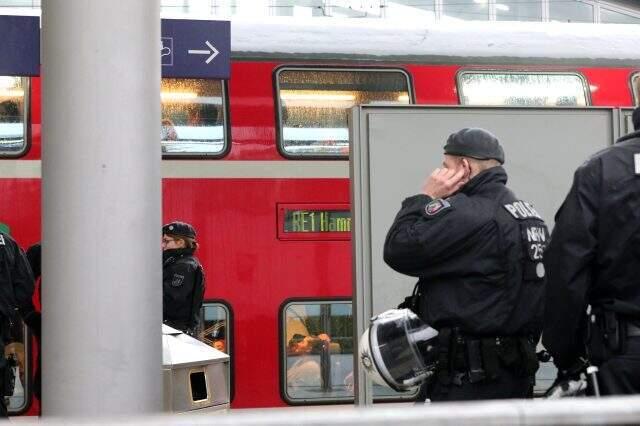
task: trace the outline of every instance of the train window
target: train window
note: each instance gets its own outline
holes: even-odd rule
[[[20,154],[25,151],[26,147],[27,113],[28,104],[27,99],[27,79],[22,77],[0,76],[0,155],[15,156]]]
[[[501,21],[542,21],[542,13],[543,9],[541,0],[534,1],[510,0],[500,0],[500,3],[495,5],[496,20]]]
[[[230,373],[227,377],[227,386],[231,400],[233,397],[233,384],[232,380],[233,362],[233,354],[231,353],[232,345],[232,325],[231,312],[229,307],[223,303],[217,302],[204,302],[200,314],[200,324],[198,334],[198,339],[203,342],[229,355],[230,357]]]
[[[285,305],[281,314],[283,328],[281,347],[283,363],[283,396],[286,401],[293,404],[353,401],[353,355],[354,347],[352,305],[350,301],[295,301]],[[415,393],[399,394],[388,388],[374,384],[373,390],[376,400],[391,399],[409,399],[415,397]]]
[[[347,157],[349,152],[348,131],[347,121],[349,110],[354,105],[378,102],[410,104],[409,78],[405,72],[395,70],[305,69],[280,69],[277,74],[279,115],[280,147],[282,154],[291,157]]]
[[[9,414],[17,414],[25,410],[28,404],[27,396],[29,395],[28,388],[30,384],[31,373],[29,367],[29,356],[31,352],[29,341],[29,335],[26,327],[22,321],[18,321],[11,326],[9,342],[5,346],[4,353],[5,357],[8,361],[9,367],[13,369],[13,373],[15,377],[13,389],[13,394],[8,399],[8,406]]]
[[[161,142],[163,155],[218,155],[224,153],[226,145],[226,109],[224,84],[222,80],[163,78],[161,85],[161,111],[162,115],[161,130]]]
[[[594,23],[594,7],[590,4],[576,1],[558,2],[549,2],[549,20],[553,22],[582,23]]]
[[[481,20],[485,21],[489,20],[489,10],[488,1],[466,0],[442,0],[442,8],[443,22],[448,18],[455,18],[455,20]]]
[[[229,355],[230,343],[229,317],[230,319],[229,309],[223,303],[215,303],[205,302],[202,307],[201,314],[201,325],[199,335],[199,340]]]
[[[634,101],[636,106],[640,106],[640,72],[636,73],[632,76],[632,86],[634,98]]]
[[[545,107],[568,106],[588,106],[587,87],[584,78],[577,74],[546,73],[465,71],[458,74],[458,88],[462,105],[519,106]]]

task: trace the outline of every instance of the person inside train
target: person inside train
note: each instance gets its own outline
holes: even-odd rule
[[[319,353],[325,345],[330,345],[332,339],[325,333],[321,333],[316,336],[310,336],[312,335],[304,336],[296,333],[288,343],[287,349],[287,353],[291,355],[296,355],[314,353]]]
[[[330,337],[325,333],[321,333],[316,336],[312,335],[308,335],[294,334],[292,338],[287,345],[287,357],[288,361],[287,372],[287,386],[291,388],[294,387],[321,387],[322,379],[321,375],[320,356],[324,349],[329,349],[331,342]]]
[[[171,120],[167,118],[163,118],[161,122],[161,141],[176,141],[178,138],[177,132],[175,128],[174,124]]]
[[[197,331],[200,321],[200,315],[206,283],[205,276],[202,266],[194,254],[198,247],[195,229],[188,223],[176,221],[164,225],[162,229],[163,269],[163,322],[168,325],[192,336],[197,336]]]

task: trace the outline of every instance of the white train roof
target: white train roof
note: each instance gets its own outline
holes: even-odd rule
[[[267,19],[231,19],[231,44],[233,58],[333,59],[338,60],[395,60],[403,62],[457,63],[462,62],[496,62],[496,58],[504,62],[577,63],[589,64],[599,62],[640,66],[640,25],[507,22],[488,22],[466,21],[426,24],[415,21],[400,21],[389,19],[351,19],[271,17]]]

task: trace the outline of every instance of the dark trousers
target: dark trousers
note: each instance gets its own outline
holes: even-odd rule
[[[452,383],[448,385],[443,385],[436,377],[428,384],[422,387],[419,393],[418,401],[424,401],[427,397],[433,402],[482,400],[489,399],[502,399],[527,398],[532,396],[532,379],[528,377],[523,377],[499,366],[499,376],[497,379],[490,381],[485,380],[477,383],[470,383],[466,375],[461,378],[460,384]]]
[[[640,336],[628,338],[626,350],[624,354],[617,355],[607,360],[599,366],[598,379],[601,395],[617,395],[640,394]]]

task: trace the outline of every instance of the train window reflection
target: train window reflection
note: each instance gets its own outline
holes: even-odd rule
[[[634,101],[636,106],[640,106],[640,72],[636,73],[632,76],[632,86],[634,98]]]
[[[17,155],[23,152],[26,148],[26,131],[27,125],[26,121],[27,101],[27,79],[22,77],[0,76],[0,155]]]
[[[548,73],[464,71],[458,75],[458,88],[462,105],[517,106],[546,107],[569,106],[588,106],[587,87],[584,78],[577,74]]]
[[[27,402],[28,388],[30,384],[30,380],[29,357],[31,352],[28,337],[29,335],[25,326],[21,320],[12,324],[11,329],[9,342],[5,345],[4,354],[15,377],[12,395],[8,397],[8,403],[7,407],[10,414],[16,414],[27,408]]]
[[[347,301],[296,301],[286,305],[281,314],[283,324],[282,343],[284,397],[290,404],[316,402],[321,402],[352,401],[354,396],[353,365],[353,356],[354,346],[352,304]],[[415,397],[415,392],[402,394],[396,392],[389,388],[374,384],[373,391],[376,400],[395,399],[410,399]]]
[[[230,308],[225,304],[217,302],[204,302],[200,314],[200,323],[197,336],[199,340],[229,355],[230,359],[229,363],[230,369],[230,373],[233,369],[233,359],[231,351],[232,345],[232,325]],[[233,391],[232,374],[227,375],[227,388],[230,393],[230,395],[233,399]]]
[[[280,147],[284,155],[296,157],[340,156],[347,157],[349,152],[347,116],[350,108],[355,105],[378,102],[407,104],[411,102],[408,77],[404,72],[397,70],[360,70],[324,69],[320,70],[298,69],[280,69],[277,75],[280,130]]]
[[[163,154],[172,155],[217,155],[225,152],[226,142],[226,115],[224,89],[223,80],[186,79],[164,78],[161,85],[161,141]]]
[[[229,350],[230,346],[229,319],[229,309],[224,305],[220,303],[215,303],[205,302],[203,305],[200,318],[201,318],[200,330],[198,334],[199,340],[225,353],[230,354]]]

